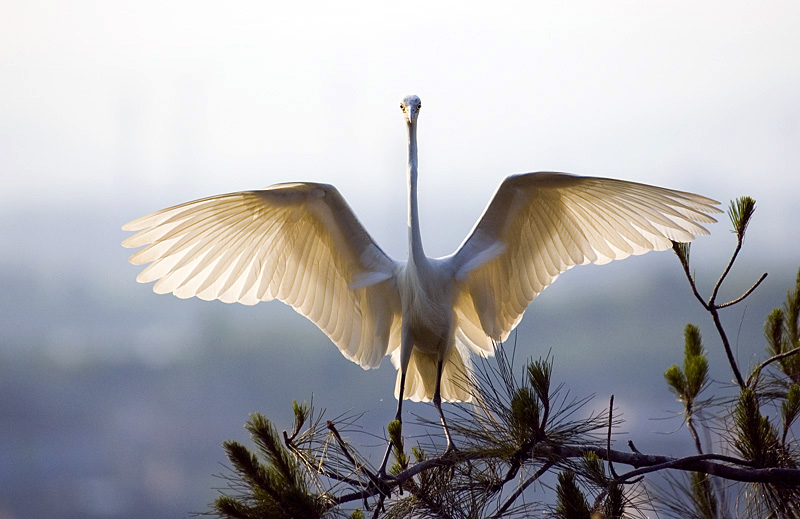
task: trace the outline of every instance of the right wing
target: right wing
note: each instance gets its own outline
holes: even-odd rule
[[[470,235],[455,254],[448,259],[461,287],[455,307],[459,325],[457,338],[485,357],[493,352],[493,341],[503,341],[522,318],[524,312],[533,299],[563,272],[575,265],[591,263],[601,264],[654,250],[664,250],[671,247],[672,241],[689,242],[699,235],[709,234],[702,224],[716,221],[711,215],[719,212],[718,202],[699,195],[627,181],[544,172],[509,176],[503,181]]]

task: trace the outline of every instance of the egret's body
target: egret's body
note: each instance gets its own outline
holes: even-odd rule
[[[440,401],[471,401],[469,383],[470,350],[484,356],[493,354],[494,341],[503,341],[518,323],[530,302],[562,272],[577,264],[602,263],[653,250],[670,249],[672,240],[685,242],[708,232],[700,224],[714,222],[717,202],[698,195],[619,180],[575,176],[558,173],[534,173],[510,176],[503,182],[470,235],[453,255],[437,259],[427,258],[422,247],[417,204],[417,120],[421,103],[417,96],[407,96],[402,103],[408,134],[408,199],[409,256],[406,262],[391,260],[370,237],[337,190],[333,186],[311,183],[279,184],[266,189],[215,196],[155,212],[126,225],[124,229],[141,231],[122,243],[128,247],[147,246],[130,257],[133,264],[149,264],[137,278],[140,282],[156,281],[155,292],[249,304],[276,298],[290,305],[325,332],[347,358],[366,368],[376,367],[387,354],[399,371],[395,389],[399,421],[403,399],[434,401],[441,415]]]

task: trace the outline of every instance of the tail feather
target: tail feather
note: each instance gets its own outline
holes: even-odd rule
[[[443,401],[452,402],[470,402],[472,398],[472,373],[470,355],[468,349],[457,341],[455,347],[450,350],[444,359],[441,386],[441,396]],[[426,354],[414,349],[411,355],[407,371],[404,389],[404,398],[417,402],[422,401],[431,401],[434,395],[436,379],[437,361],[437,356]],[[399,397],[401,374],[398,370],[395,388],[395,398]]]

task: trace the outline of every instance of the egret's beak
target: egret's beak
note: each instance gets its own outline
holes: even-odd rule
[[[407,114],[408,121],[409,123],[413,123],[416,115],[414,108],[413,107],[409,107]]]

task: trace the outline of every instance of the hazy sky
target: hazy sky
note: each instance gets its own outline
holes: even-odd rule
[[[176,2],[0,1],[0,169],[3,179],[0,202],[7,210],[37,204],[59,211],[102,203],[120,209],[125,220],[166,205],[216,193],[260,187],[287,180],[317,180],[337,185],[376,238],[395,256],[405,255],[404,130],[398,104],[404,94],[420,94],[424,105],[420,121],[421,207],[427,251],[437,255],[451,252],[471,226],[501,179],[509,173],[548,169],[628,179],[699,192],[723,201],[747,193],[759,199],[762,221],[776,224],[757,233],[767,244],[779,240],[797,222],[800,154],[800,2],[522,2],[518,3],[454,2],[229,2]],[[438,218],[447,218],[458,230],[439,231]]]
[[[800,263],[800,53],[800,2],[681,1],[363,2],[0,0],[0,231],[1,353],[13,388],[29,399],[7,398],[6,418],[5,427],[17,434],[3,446],[16,455],[0,474],[7,496],[23,487],[26,504],[89,506],[88,496],[140,516],[141,497],[185,511],[202,509],[212,488],[201,476],[218,470],[220,440],[239,434],[247,412],[318,394],[323,406],[369,410],[377,423],[394,414],[391,366],[367,374],[343,359],[314,326],[277,303],[249,309],[155,295],[134,281],[138,269],[126,263],[121,225],[150,211],[204,196],[297,180],[330,182],[339,188],[379,244],[398,260],[406,257],[405,131],[398,105],[404,94],[418,94],[424,103],[420,118],[420,207],[426,253],[447,255],[462,241],[503,177],[516,172],[551,170],[620,178],[701,193],[724,202],[747,193],[760,203],[744,255],[756,268],[737,266],[728,292],[738,296],[765,269],[771,275],[747,306],[726,313],[743,367],[762,355],[761,321],[766,309],[779,304]],[[666,253],[568,274],[536,302],[520,328],[520,357],[554,351],[557,375],[579,397],[596,390],[601,402],[612,391],[633,433],[678,427],[648,422],[671,397],[653,381],[681,355],[680,328],[689,318],[710,325],[693,300],[665,300],[663,315],[638,302],[677,293],[664,272],[678,272],[677,260]],[[693,253],[703,289],[722,261],[702,262],[702,253],[727,254],[733,243],[725,221]],[[223,359],[229,338],[265,353],[238,352],[247,369],[212,365],[197,371],[194,354]],[[85,362],[88,371],[29,370],[12,358],[36,359],[39,350],[67,367]],[[189,358],[179,372],[134,369],[120,379],[114,366],[132,358],[157,367]],[[289,358],[280,376],[260,372],[274,357]],[[351,376],[368,388],[352,398],[344,396]],[[52,458],[70,461],[56,464],[67,484],[53,485]],[[183,448],[196,430],[205,435],[194,451]],[[721,358],[721,349],[709,330],[710,351]],[[51,422],[70,412],[56,436]],[[648,283],[631,274],[644,264]],[[237,374],[236,384],[220,383],[228,372]],[[619,375],[629,364],[638,367],[634,376]]]

